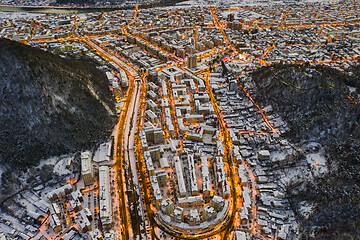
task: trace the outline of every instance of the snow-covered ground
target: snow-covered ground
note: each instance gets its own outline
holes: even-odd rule
[[[340,0],[304,0],[305,3],[319,3],[317,2],[328,3],[337,2]]]
[[[310,203],[305,201],[303,201],[299,203],[299,210],[300,210],[299,212],[303,217],[307,219],[310,216],[314,209],[315,205],[314,203]]]
[[[68,170],[66,167],[68,160],[72,160],[73,157],[64,157],[64,158],[59,160],[56,164],[54,168],[53,172],[58,174],[59,175],[65,175],[70,174],[69,168]]]
[[[306,160],[312,172],[313,176],[319,176],[319,175],[328,171],[326,163],[326,159],[324,156],[324,152],[323,148],[319,143],[313,142],[309,142],[309,143],[304,145],[301,149],[305,150],[306,156]]]
[[[190,0],[178,3],[174,6],[165,7],[161,7],[161,9],[183,9],[197,7],[209,7],[207,6],[224,7],[235,8],[247,6],[265,6],[284,5],[289,4],[285,1],[281,0]],[[304,0],[303,3],[327,3],[334,2],[333,0]],[[294,1],[294,3],[298,3],[298,1]],[[336,0],[334,1],[338,1],[340,0]]]
[[[12,20],[19,19],[29,19],[36,18],[40,16],[43,16],[44,14],[35,13],[19,12],[4,12],[0,11],[0,19]]]
[[[263,15],[255,12],[254,11],[246,10],[232,10],[234,11],[230,11],[222,12],[221,14],[226,20],[229,14],[234,14],[234,18],[235,20],[237,19],[250,18],[254,18],[267,17]]]
[[[29,239],[35,235],[39,226],[35,221],[35,219],[41,219],[41,217],[46,215],[49,209],[50,205],[47,198],[46,193],[66,184],[66,179],[74,174],[66,168],[69,159],[73,160],[74,156],[70,155],[66,155],[58,157],[54,157],[41,161],[38,165],[31,168],[25,173],[21,172],[14,173],[23,184],[15,190],[20,192],[13,196],[4,203],[5,209],[0,209],[0,233],[5,233],[7,237],[17,237],[17,239]],[[49,181],[47,182],[42,179],[43,175],[47,175],[51,176]],[[5,169],[0,169],[0,177],[3,170]],[[25,188],[23,186],[27,184],[31,184]],[[30,183],[27,179],[33,179]]]
[[[2,174],[4,171],[3,166],[0,166],[0,184],[2,180],[2,178],[1,180]]]
[[[305,157],[305,161],[301,160],[300,162],[297,162],[296,166],[287,168],[280,169],[283,176],[280,180],[280,185],[283,187],[289,186],[292,183],[317,176],[324,173],[328,171],[326,163],[326,159],[324,155],[323,149],[321,145],[315,142],[310,142],[303,145],[301,149]],[[286,160],[294,155],[295,151],[291,149],[287,149],[287,151],[276,151],[272,152],[270,157],[272,162],[279,163]],[[284,139],[281,144],[285,144]]]
[[[316,176],[327,171],[326,162],[326,160],[324,156],[320,153],[314,153],[306,155],[307,162],[311,165],[311,167],[313,170],[313,174]]]

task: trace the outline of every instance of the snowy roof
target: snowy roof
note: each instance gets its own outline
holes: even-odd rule
[[[197,181],[196,176],[195,169],[194,158],[192,154],[189,154],[187,160],[188,160],[188,164],[190,175],[190,179],[191,191],[194,192],[198,191]]]
[[[158,200],[162,200],[163,196],[162,196],[158,182],[156,176],[150,176],[150,180],[153,190],[155,199]]]
[[[202,174],[203,181],[202,183],[203,191],[210,191],[210,184],[209,169],[208,165],[207,158],[206,156],[201,156],[201,160]]]
[[[111,208],[111,199],[110,192],[109,171],[109,167],[105,166],[100,166],[99,169],[99,195],[100,207],[99,205],[100,213],[100,218],[102,222],[106,223],[111,222],[111,215],[112,217]]]
[[[175,167],[178,183],[179,190],[180,194],[186,194],[186,188],[183,175],[183,171],[181,165],[180,160],[178,156],[175,156],[174,159]]]
[[[93,162],[97,162],[110,161],[110,159],[112,147],[111,141],[109,141],[109,142],[101,144],[96,152],[95,152],[93,160],[95,161]]]
[[[81,165],[82,175],[86,174],[90,174],[91,172],[91,167],[92,169],[91,162],[90,152],[86,151],[87,152],[82,152],[81,155]]]

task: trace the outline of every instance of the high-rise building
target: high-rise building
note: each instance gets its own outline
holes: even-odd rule
[[[189,55],[188,58],[187,64],[189,69],[195,68],[197,65],[197,56],[193,54],[191,55]]]
[[[163,200],[160,205],[162,212],[170,216],[171,214],[174,210],[174,203],[168,198],[164,200]]]
[[[158,72],[156,70],[152,69],[153,70],[149,70],[148,75],[149,73],[149,81],[157,83],[158,81]]]
[[[206,221],[210,220],[215,218],[217,213],[214,208],[209,205],[206,205],[203,209],[203,220]]]
[[[237,89],[237,83],[236,79],[233,79],[229,81],[229,91],[236,91]]]
[[[109,171],[109,167],[107,166],[100,166],[99,169],[99,205],[100,215],[99,213],[100,218],[103,228],[110,228],[112,221],[112,212],[111,199],[110,186]]]
[[[88,151],[81,153],[81,172],[85,185],[89,185],[93,183],[94,179],[93,169],[92,166],[90,154]]]
[[[231,21],[230,22],[234,21],[234,14],[229,14],[227,17],[227,21]]]

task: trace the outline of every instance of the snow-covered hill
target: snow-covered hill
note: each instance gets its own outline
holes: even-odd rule
[[[4,39],[0,39],[0,164],[9,163],[14,166],[23,167],[35,164],[40,160],[85,149],[89,149],[97,143],[106,139],[111,131],[115,121],[112,111],[114,110],[114,102],[108,88],[108,82],[104,74],[89,62],[62,58],[42,50]]]
[[[264,67],[252,73],[252,81],[255,86],[256,99],[263,106],[271,105],[274,111],[286,122],[290,130],[282,136],[301,148],[301,154],[298,160],[306,159],[308,163],[308,173],[314,168],[319,169],[318,174],[313,174],[313,178],[305,178],[300,182],[289,183],[287,191],[290,203],[301,224],[301,239],[357,239],[360,235],[359,229],[360,219],[360,180],[359,176],[360,168],[360,106],[358,101],[360,90],[360,78],[354,68],[354,74],[345,75],[337,70],[320,66],[314,67],[303,65],[277,65],[269,67]]]

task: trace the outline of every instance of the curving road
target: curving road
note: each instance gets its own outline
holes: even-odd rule
[[[147,239],[146,234],[140,234],[135,237],[129,211],[128,210],[129,202],[125,193],[128,190],[132,190],[133,194],[135,194],[137,204],[135,204],[138,215],[141,219],[141,221],[135,223],[140,225],[140,232],[145,232],[145,222],[148,222],[144,209],[141,185],[139,183],[136,163],[136,158],[134,150],[135,139],[137,122],[140,103],[140,91],[143,84],[143,80],[139,76],[136,70],[131,67],[123,61],[105,50],[87,38],[81,38],[81,40],[97,51],[100,55],[109,60],[112,61],[120,67],[125,70],[133,86],[129,87],[127,95],[130,102],[125,113],[125,121],[122,129],[119,128],[119,136],[123,137],[118,145],[122,143],[122,149],[124,154],[123,163],[126,169],[121,169],[119,178],[122,178],[122,187],[124,188],[122,191],[123,198],[121,202],[123,203],[123,222],[123,230],[126,230],[125,239]],[[126,179],[124,174],[131,172],[131,179]],[[128,181],[132,179],[132,184]]]

